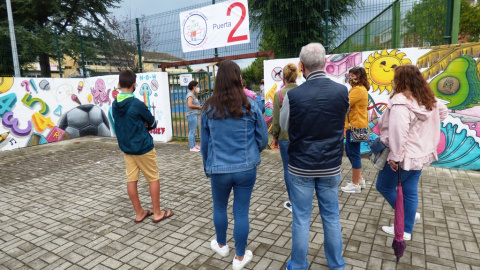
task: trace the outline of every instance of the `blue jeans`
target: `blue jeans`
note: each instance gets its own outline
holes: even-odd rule
[[[418,184],[421,173],[421,170],[411,170],[409,171],[401,170],[401,178],[403,190],[404,204],[404,231],[408,233],[412,233],[414,224],[414,221],[418,205]],[[397,193],[396,189],[398,184],[398,172],[392,171],[390,166],[387,162],[383,170],[379,172],[377,179],[376,188],[384,197],[394,210]]]
[[[226,245],[226,236],[228,225],[227,209],[230,193],[233,187],[234,198],[233,196],[233,207],[234,225],[233,236],[235,240],[236,255],[240,256],[244,256],[249,232],[249,209],[251,196],[254,185],[256,181],[256,168],[250,170],[241,172],[221,174],[211,174],[211,184],[213,203],[213,218],[217,241],[220,245]]]
[[[331,177],[313,178],[302,177],[290,174],[291,184],[291,197],[293,209],[292,212],[293,217],[292,230],[291,270],[305,270],[309,268],[309,263],[307,259],[307,255],[309,246],[309,235],[313,197],[313,193],[315,190],[317,198],[324,231],[324,249],[328,265],[330,269],[344,269],[346,262],[342,256],[342,239],[339,210],[338,195],[338,187],[342,177],[339,175]]]
[[[349,159],[353,169],[360,169],[362,168],[360,151],[360,143],[351,142],[351,137],[350,130],[346,130],[346,134],[345,151],[346,154]]]
[[[197,129],[198,125],[198,115],[196,114],[190,114],[192,115],[187,115],[186,118],[188,122],[189,134],[188,136],[189,146],[191,148],[195,147],[196,143],[195,138],[195,133]]]
[[[290,175],[288,171],[288,164],[289,158],[288,153],[288,149],[290,142],[286,140],[279,140],[278,143],[279,143],[280,153],[283,165],[284,174],[284,178],[288,196],[289,200],[291,200],[290,189],[290,178],[289,180]]]

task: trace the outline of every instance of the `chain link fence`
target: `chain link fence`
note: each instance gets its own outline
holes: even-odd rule
[[[357,51],[363,51],[396,48],[415,47],[433,46],[445,44],[445,36],[448,35],[446,29],[447,8],[448,0],[423,1],[413,0],[405,0],[401,1],[395,1],[387,5],[375,4],[375,1],[365,1],[370,3],[365,5],[366,10],[362,11],[357,18],[351,18],[346,21],[347,28],[353,26],[349,31],[354,31],[351,35],[340,38],[343,41],[332,51],[335,53],[343,53]],[[374,15],[370,20],[366,21],[369,14]]]
[[[328,49],[329,53],[337,53],[405,47],[430,46],[444,44],[447,33],[446,20],[449,10],[446,5],[453,0],[367,0],[359,1],[347,0],[337,1],[331,0],[328,13],[324,1],[284,1],[272,6],[253,7],[262,1],[250,1],[251,43],[218,48],[219,57],[253,53],[265,50],[273,50],[276,58],[284,58],[297,57],[302,46],[309,42],[322,42]],[[22,76],[41,76],[40,63],[42,59],[29,54],[41,50],[50,57],[48,61],[52,76],[75,77],[118,73],[123,68],[128,67],[138,71],[160,71],[162,63],[196,60],[215,57],[215,49],[184,53],[181,48],[179,13],[185,11],[211,5],[211,0],[197,5],[134,19],[122,20],[113,17],[106,27],[111,32],[102,34],[96,29],[83,27],[67,34],[63,33],[56,38],[53,27],[41,30],[39,38],[27,33],[24,27],[16,22],[15,26]],[[13,76],[13,62],[8,31],[1,31],[0,36],[0,76]],[[325,16],[332,17],[335,9],[339,9],[342,2],[356,3],[350,5],[344,16],[338,18],[338,27],[325,24]],[[48,39],[50,46],[43,48],[36,48],[34,38]],[[263,26],[255,25],[255,19],[265,15]],[[0,21],[1,30],[8,29],[6,18]]]

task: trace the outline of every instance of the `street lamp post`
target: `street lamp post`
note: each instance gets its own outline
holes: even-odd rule
[[[9,31],[11,43],[12,55],[14,67],[14,75],[15,77],[19,77],[21,76],[20,72],[20,68],[18,56],[18,52],[16,42],[13,17],[11,7],[11,2],[10,0],[6,0],[7,15],[8,17]]]

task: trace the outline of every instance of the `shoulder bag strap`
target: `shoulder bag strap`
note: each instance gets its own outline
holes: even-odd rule
[[[283,101],[282,90],[277,91],[279,92],[279,96],[281,104],[282,105],[283,105]]]

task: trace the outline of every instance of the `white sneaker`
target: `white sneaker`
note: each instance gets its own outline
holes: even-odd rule
[[[386,233],[390,235],[395,235],[394,228],[394,226],[382,226],[382,230]],[[404,232],[403,239],[406,241],[410,241],[411,239],[411,234],[409,233]]]
[[[247,264],[252,260],[253,256],[252,252],[250,250],[246,250],[245,253],[243,260],[241,261],[238,260],[234,257],[232,265],[232,269],[235,270],[240,270],[244,268],[246,264]]]
[[[419,221],[421,217],[420,213],[416,212],[416,213],[414,221],[414,225]]]
[[[190,148],[190,151],[193,152],[199,152],[200,150],[200,149],[193,147],[195,148]]]
[[[366,182],[363,178],[359,180],[359,184],[362,189],[365,188],[366,188]],[[354,185],[353,182],[350,182],[345,185],[346,186],[340,187],[343,189],[348,187],[349,186]]]
[[[284,207],[291,212],[292,212],[292,205],[290,201],[286,201],[284,204]]]
[[[361,187],[362,188],[366,188],[366,182],[364,178],[363,178],[359,180],[359,184]]]
[[[348,193],[361,193],[361,187],[360,185],[356,185],[352,183],[350,183],[345,186],[341,188],[342,191]]]
[[[228,245],[222,246],[224,247],[219,247],[218,242],[214,238],[211,242],[211,249],[216,252],[216,253],[222,257],[225,257],[229,255],[229,249]]]

